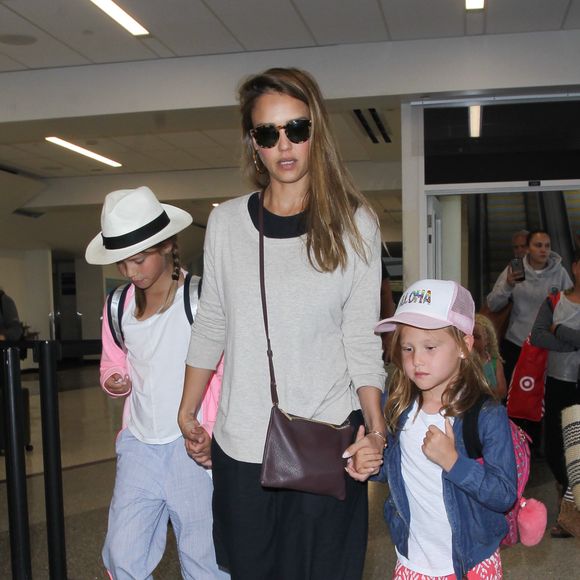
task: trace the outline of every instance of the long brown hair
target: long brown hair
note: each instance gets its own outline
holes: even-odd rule
[[[450,417],[459,416],[475,404],[483,394],[495,399],[498,397],[488,384],[485,378],[479,357],[473,351],[469,351],[464,340],[465,334],[451,325],[445,329],[453,338],[463,354],[460,364],[458,375],[445,391],[442,397],[442,415]],[[420,409],[423,403],[422,392],[409,377],[405,375],[402,362],[402,352],[400,340],[401,332],[401,325],[397,325],[391,346],[391,361],[395,368],[390,384],[387,402],[385,408],[385,414],[388,431],[394,434],[397,430],[400,417],[416,398]]]
[[[339,267],[344,268],[347,262],[346,237],[358,255],[366,261],[366,247],[355,221],[354,216],[356,209],[362,206],[374,215],[368,203],[354,184],[338,153],[338,149],[330,129],[328,116],[322,95],[314,78],[305,71],[294,68],[272,68],[260,74],[250,77],[240,86],[239,96],[242,119],[243,143],[242,165],[244,172],[262,192],[270,185],[270,177],[254,148],[250,132],[253,128],[252,113],[257,99],[267,93],[280,93],[297,99],[308,105],[312,122],[309,152],[309,189],[306,194],[305,207],[308,258],[313,267],[324,272],[332,272]]]
[[[173,264],[172,281],[163,304],[158,313],[162,313],[170,308],[174,301],[178,287],[180,270],[180,261],[178,244],[176,235],[175,235],[147,249],[142,253],[150,253],[161,252],[167,245],[171,244],[171,255]],[[147,304],[146,295],[143,289],[135,287],[135,316],[138,320],[144,314]]]

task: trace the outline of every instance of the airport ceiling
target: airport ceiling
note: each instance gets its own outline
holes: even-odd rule
[[[570,29],[580,29],[580,0],[487,0],[486,10],[466,14],[463,0],[247,0],[118,0],[119,4],[151,32],[147,37],[132,37],[88,0],[0,0],[0,91],[3,73],[102,64],[333,45]],[[0,125],[0,170],[41,180],[87,176],[231,168],[238,166],[239,152],[238,114],[234,109],[162,111],[107,116],[7,123]],[[330,117],[345,160],[400,162],[400,110],[397,102],[382,99],[363,103],[333,102]],[[98,207],[55,208],[38,220],[12,215],[16,200],[0,201],[0,248],[48,247],[77,256],[84,245],[83,228],[98,231]],[[73,154],[43,140],[57,129],[72,141],[123,163],[117,170]],[[372,144],[352,112],[357,107],[375,108],[389,135],[391,143]],[[382,218],[400,222],[400,192],[375,194],[371,198]],[[197,223],[205,224],[211,199],[185,204]]]

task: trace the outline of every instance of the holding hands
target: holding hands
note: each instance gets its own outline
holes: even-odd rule
[[[445,422],[445,434],[439,428],[434,425],[430,425],[423,441],[422,450],[426,457],[438,465],[447,472],[451,470],[458,458],[458,454],[455,445],[455,438],[450,420],[446,417]]]
[[[345,469],[352,478],[358,481],[366,481],[370,476],[379,473],[380,468],[383,463],[383,452],[385,445],[383,439],[375,433],[370,433],[365,436],[365,428],[361,425],[358,430],[355,443],[348,447],[342,457],[348,458],[347,465]]]
[[[185,441],[185,447],[189,456],[199,464],[207,468],[211,468],[211,438],[207,431],[204,429],[192,413],[190,417],[183,421],[179,420],[180,427]]]

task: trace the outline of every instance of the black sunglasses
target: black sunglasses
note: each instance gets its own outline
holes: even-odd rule
[[[264,124],[250,130],[250,134],[255,140],[258,146],[262,148],[271,148],[275,146],[279,139],[281,129],[283,129],[287,137],[292,143],[297,144],[307,141],[310,137],[311,119],[300,118],[291,120],[284,125]]]

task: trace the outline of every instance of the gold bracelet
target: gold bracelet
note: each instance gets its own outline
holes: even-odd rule
[[[383,439],[385,449],[387,446],[387,440],[386,436],[382,433],[378,431],[370,431],[365,434],[367,435],[376,435]]]

